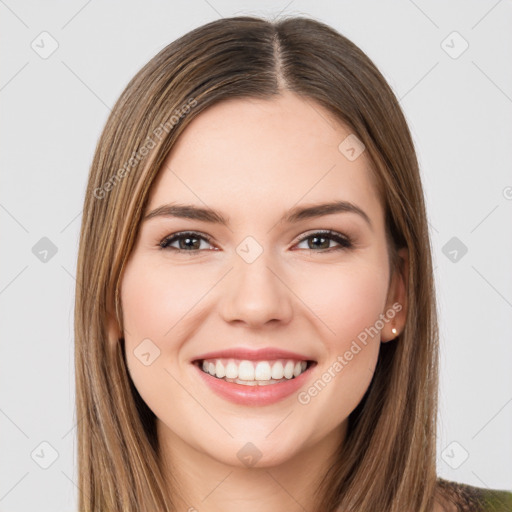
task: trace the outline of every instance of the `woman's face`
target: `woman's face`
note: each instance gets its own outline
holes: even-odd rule
[[[121,289],[126,357],[131,377],[142,398],[157,416],[159,439],[170,447],[187,449],[229,465],[262,467],[280,464],[331,440],[334,445],[342,440],[349,415],[361,400],[372,379],[381,342],[395,338],[390,329],[403,327],[405,290],[403,280],[389,275],[383,208],[369,170],[366,154],[348,129],[337,123],[322,106],[289,93],[272,100],[236,99],[218,104],[201,113],[186,129],[168,157],[152,189],[133,253],[125,268]],[[345,208],[309,210],[312,206],[345,201]],[[166,204],[189,208],[164,211]]]

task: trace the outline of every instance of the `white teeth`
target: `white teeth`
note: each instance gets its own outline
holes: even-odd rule
[[[216,364],[215,371],[215,375],[219,378],[223,378],[225,375],[225,369],[221,362],[222,361],[217,361]]]
[[[255,381],[257,380],[250,381],[246,381],[238,379],[222,379],[229,382],[233,382],[238,384],[250,386],[264,386],[282,382],[286,381],[289,379],[285,379],[275,380],[273,379],[269,380]]]
[[[270,364],[266,361],[262,361],[258,362],[255,368],[255,380],[264,381],[270,380],[271,378],[271,369]]]
[[[295,365],[293,361],[288,361],[285,366],[284,369],[284,377],[288,379],[290,379],[293,377],[293,373]]]
[[[307,361],[286,360],[282,359],[271,361],[258,361],[227,359],[202,360],[202,368],[204,372],[216,377],[232,382],[242,381],[250,385],[256,384],[263,385],[271,384],[285,380],[289,380],[298,376],[306,370],[307,366]]]
[[[253,381],[255,376],[255,370],[254,366],[251,361],[243,361],[239,364],[238,373],[238,378],[241,380],[249,381]]]
[[[272,379],[282,379],[284,376],[284,371],[283,364],[279,361],[272,366],[271,375]]]
[[[226,366],[226,378],[235,379],[238,377],[238,367],[235,363],[234,361],[230,361]]]

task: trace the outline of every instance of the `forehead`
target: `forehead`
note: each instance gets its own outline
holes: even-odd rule
[[[209,108],[196,117],[184,131],[173,147],[151,189],[148,210],[172,201],[203,205],[240,216],[266,212],[280,214],[298,203],[311,203],[329,200],[348,200],[356,204],[377,220],[383,213],[365,150],[356,160],[350,160],[338,146],[353,133],[316,102],[287,93],[272,99],[235,99],[224,101]]]

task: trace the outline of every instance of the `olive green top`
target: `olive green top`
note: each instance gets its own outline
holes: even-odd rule
[[[512,492],[504,490],[496,490],[471,486],[470,485],[449,481],[439,478],[437,483],[449,501],[457,506],[457,512],[512,512]]]
[[[484,511],[503,512],[512,512],[512,492],[495,490],[484,490],[483,493],[484,502],[483,509]]]

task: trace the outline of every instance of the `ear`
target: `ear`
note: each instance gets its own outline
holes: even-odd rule
[[[384,314],[389,318],[381,332],[381,342],[387,342],[397,338],[404,329],[407,310],[408,270],[409,272],[409,255],[408,248],[400,248],[398,252],[399,259],[398,268],[393,269],[393,273],[390,280],[390,284]],[[395,312],[395,316],[391,319],[390,315],[385,313],[389,310]],[[394,327],[396,329],[396,333],[391,332]]]

